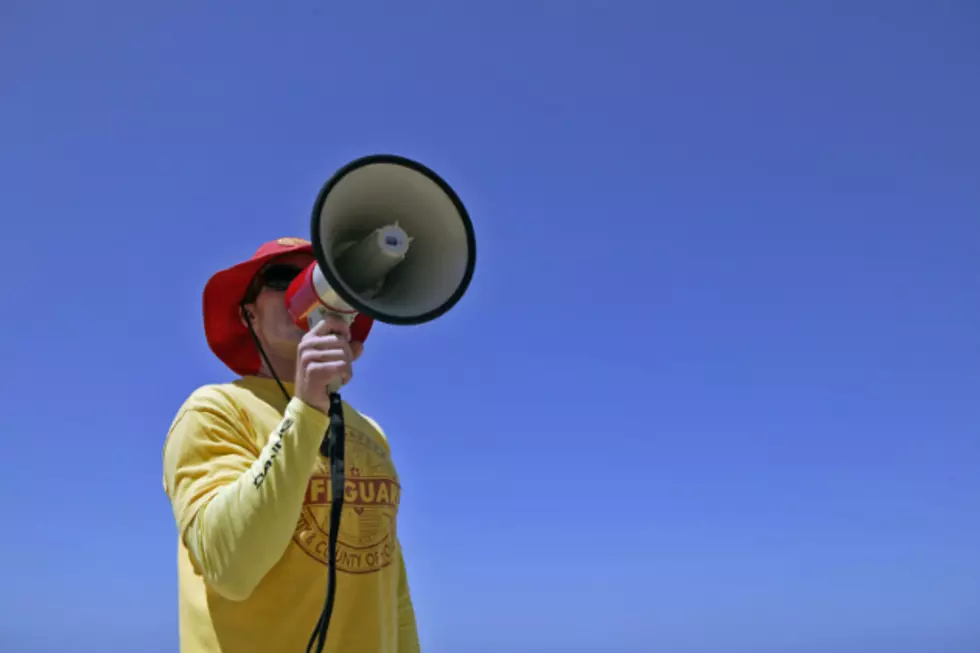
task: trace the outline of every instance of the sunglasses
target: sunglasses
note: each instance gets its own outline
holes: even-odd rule
[[[293,265],[279,264],[274,264],[264,269],[261,274],[261,285],[270,289],[277,291],[285,291],[291,283],[304,268],[298,267]]]

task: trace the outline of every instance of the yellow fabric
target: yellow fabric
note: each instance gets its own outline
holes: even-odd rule
[[[163,486],[171,502],[178,531],[179,628],[181,653],[304,652],[324,604],[327,580],[326,556],[330,506],[329,462],[317,450],[329,424],[325,414],[295,398],[287,402],[274,380],[248,376],[233,383],[205,386],[194,391],[177,413],[163,449]],[[346,443],[346,492],[338,544],[336,598],[324,651],[332,653],[418,653],[419,645],[414,612],[396,525],[401,490],[387,439],[377,424],[345,403]]]

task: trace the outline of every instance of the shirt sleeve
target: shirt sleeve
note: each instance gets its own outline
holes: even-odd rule
[[[408,583],[406,568],[403,553],[399,550],[400,577],[398,595],[398,618],[399,622],[398,637],[398,653],[419,653],[421,649],[417,629],[417,623]]]
[[[300,515],[304,493],[319,456],[319,447],[328,426],[328,416],[294,397],[288,404],[282,420],[264,448],[258,449],[246,426],[247,420],[230,398],[216,391],[199,391],[182,407],[172,426],[164,448],[164,485],[171,502],[178,529],[192,562],[207,583],[214,591],[231,600],[245,600],[287,549]]]

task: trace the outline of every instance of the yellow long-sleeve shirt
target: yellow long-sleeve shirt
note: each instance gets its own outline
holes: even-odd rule
[[[181,653],[304,653],[323,607],[327,581],[327,546],[330,506],[329,462],[318,451],[328,425],[328,416],[295,398],[287,402],[274,380],[248,376],[233,383],[205,386],[196,390],[179,409],[166,439],[163,455],[163,485],[173,507],[178,533],[179,628]],[[401,490],[387,439],[377,424],[345,403],[346,443],[346,489],[338,543],[336,597],[325,648],[329,653],[418,653],[419,646],[414,613],[396,526]]]

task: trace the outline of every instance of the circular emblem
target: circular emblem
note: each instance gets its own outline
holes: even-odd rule
[[[278,245],[286,247],[289,247],[305,245],[309,245],[311,243],[309,241],[301,238],[293,237],[283,237],[276,240]]]
[[[395,470],[385,447],[365,433],[346,425],[346,469],[344,502],[337,545],[337,571],[360,574],[375,572],[391,564],[397,552],[396,535],[396,519],[400,496],[400,488]],[[328,561],[328,544],[331,504],[331,482],[327,460],[322,458],[308,485],[301,516],[293,539],[305,553],[325,565]]]

